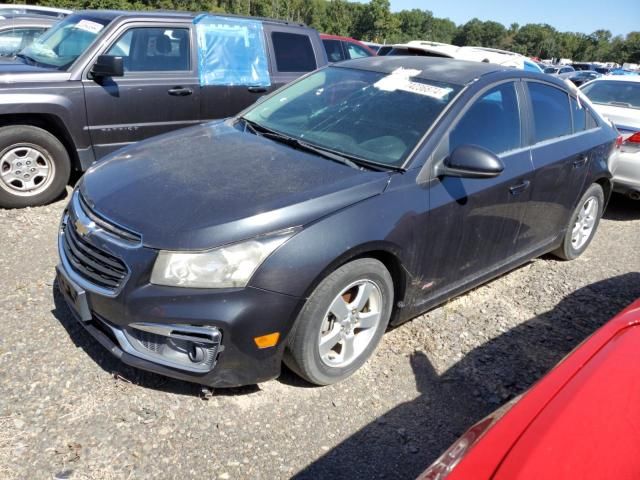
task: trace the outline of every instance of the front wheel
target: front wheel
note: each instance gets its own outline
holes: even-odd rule
[[[573,260],[582,254],[586,249],[594,237],[602,215],[604,206],[604,194],[601,186],[597,184],[593,184],[587,190],[579,202],[570,220],[561,246],[553,252],[558,257],[565,260]]]
[[[377,260],[367,258],[353,261],[339,268],[326,277],[313,292],[300,312],[289,340],[285,363],[294,371],[309,382],[319,385],[333,384],[351,375],[364,364],[374,351],[386,329],[391,314],[393,302],[393,284],[390,274],[383,264]]]
[[[47,131],[37,127],[26,125],[17,125],[0,128],[0,208],[17,208],[42,205],[55,200],[63,191],[69,179],[70,171],[70,161],[69,156],[65,148],[57,138]]]

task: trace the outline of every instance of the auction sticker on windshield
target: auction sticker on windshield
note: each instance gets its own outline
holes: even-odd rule
[[[85,19],[83,19],[77,23],[75,27],[78,29],[92,33],[96,34],[101,31],[104,27],[102,24]]]
[[[448,95],[452,90],[451,88],[444,88],[422,83],[408,81],[407,83],[399,87],[398,90],[404,91],[417,94],[426,96],[438,99],[442,99]]]

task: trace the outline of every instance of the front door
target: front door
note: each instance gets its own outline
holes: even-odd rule
[[[163,26],[128,26],[110,46],[105,49],[104,54],[124,57],[124,77],[97,79],[84,78],[84,85],[89,129],[97,159],[120,147],[146,138],[190,125],[199,122],[199,103],[200,91],[190,26],[183,24]]]
[[[481,93],[446,136],[436,152],[436,158],[444,159],[457,147],[464,145],[476,145],[487,149],[498,155],[504,165],[504,171],[495,178],[479,179],[444,176],[432,179],[429,190],[431,208],[427,224],[427,234],[422,248],[424,252],[421,286],[425,300],[446,295],[500,268],[519,256],[518,239],[521,233],[521,224],[530,197],[533,172],[529,149],[524,145],[519,96],[514,82],[509,81],[490,88]]]

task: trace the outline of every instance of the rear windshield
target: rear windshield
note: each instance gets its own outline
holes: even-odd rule
[[[414,148],[439,115],[460,90],[462,86],[416,78],[422,72],[399,69],[390,74],[346,68],[330,67],[314,73],[296,82],[260,103],[245,114],[246,118],[264,127],[324,148],[387,166],[401,166]]]
[[[603,80],[591,83],[584,87],[583,91],[593,103],[610,105],[640,109],[640,82],[634,82],[612,81]]]

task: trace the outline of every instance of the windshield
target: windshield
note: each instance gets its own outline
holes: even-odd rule
[[[591,83],[584,87],[583,91],[593,103],[602,104],[609,104],[617,106],[622,106],[636,109],[640,108],[640,82],[633,82],[611,81],[602,80]]]
[[[460,90],[462,86],[416,78],[420,71],[399,69],[389,74],[346,68],[328,67],[300,80],[255,106],[245,114],[244,118],[266,128],[306,142],[316,146],[385,166],[396,167],[402,166],[410,153],[441,112]]]
[[[93,42],[103,28],[108,24],[107,20],[76,15],[72,15],[61,21],[45,32],[30,45],[20,52],[19,56],[38,65],[55,68],[59,70],[66,70]]]

